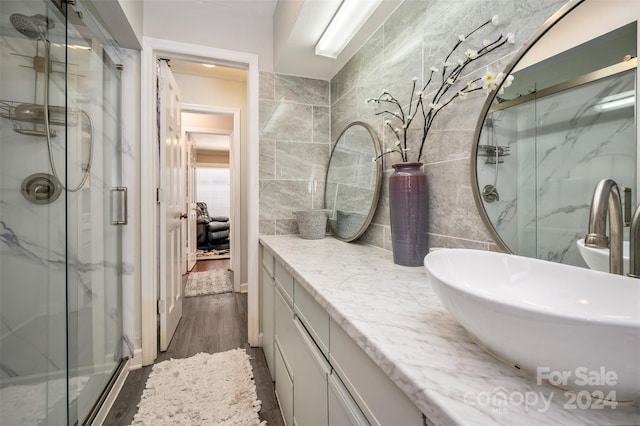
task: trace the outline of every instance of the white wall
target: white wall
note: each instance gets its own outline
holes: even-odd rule
[[[214,6],[201,1],[187,0],[178,1],[144,0],[144,36],[193,44],[259,55],[259,66],[261,71],[273,71],[273,22],[272,17],[266,16],[232,13],[219,7],[214,11]]]

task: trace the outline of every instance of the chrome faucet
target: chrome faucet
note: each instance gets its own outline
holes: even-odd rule
[[[630,237],[629,239],[630,247],[629,271],[628,276],[635,278],[640,278],[640,205],[638,205],[631,220]]]
[[[623,275],[623,255],[622,251],[623,241],[623,228],[622,205],[619,187],[615,181],[611,179],[604,179],[599,182],[594,191],[591,207],[588,228],[588,233],[585,238],[585,245],[591,247],[597,247],[604,248],[609,247],[610,251],[610,272],[616,274]],[[609,215],[609,237],[607,237],[605,230],[606,227],[607,215]]]

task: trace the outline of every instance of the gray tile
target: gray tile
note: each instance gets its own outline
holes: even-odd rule
[[[330,148],[328,144],[306,143],[277,141],[275,151],[275,159],[276,169],[275,174],[277,179],[282,179],[305,180],[311,182],[325,179],[329,158],[329,152]]]
[[[271,219],[264,219],[261,217],[259,220],[259,234],[262,235],[275,235],[276,233],[276,221]],[[261,211],[260,216],[263,216]]]
[[[261,180],[274,179],[276,175],[275,171],[276,169],[276,154],[275,150],[276,142],[272,140],[264,139],[260,139],[259,160],[259,179]]]
[[[363,235],[357,240],[377,247],[384,248],[384,236],[385,232],[383,226],[371,223]]]
[[[473,145],[473,133],[466,131],[432,131],[425,144],[424,155],[422,161],[426,164],[452,160],[468,159]]]
[[[329,107],[313,106],[313,128],[312,141],[318,143],[331,143],[332,140],[331,135],[331,115]]]
[[[309,189],[308,181],[276,180],[261,181],[259,185],[260,195],[260,219],[293,219],[293,211],[308,209],[312,208],[312,195]]]
[[[469,160],[457,160],[424,166],[428,184],[429,233],[478,241],[492,241],[489,233],[481,219],[476,206],[470,184]]]
[[[299,232],[297,222],[295,219],[280,219],[276,221],[276,228],[275,235],[285,235],[298,234]]]
[[[488,250],[491,243],[483,242],[451,237],[442,235],[434,234],[430,233],[428,238],[429,244],[429,248],[461,248],[483,250]]]
[[[259,99],[263,100],[275,100],[275,74],[268,72],[263,72],[261,71],[259,75]]]
[[[285,102],[260,101],[260,120],[261,138],[278,140],[301,141],[312,141],[313,124],[312,107],[309,105],[303,105]]]
[[[275,77],[275,100],[285,100],[290,102],[322,106],[330,106],[330,82],[322,80],[276,74]]]

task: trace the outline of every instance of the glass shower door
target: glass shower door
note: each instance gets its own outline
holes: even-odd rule
[[[121,243],[121,224],[126,223],[126,192],[120,187],[122,151],[120,145],[120,72],[115,60],[119,52],[94,20],[82,0],[74,6],[48,0],[1,0],[0,5],[0,425],[57,425],[83,423],[90,418],[122,360]]]
[[[68,66],[66,94],[68,114],[78,113],[77,133],[67,132],[67,178],[68,188],[75,186],[88,173],[88,178],[83,188],[68,196],[67,210],[68,246],[68,334],[69,396],[69,423],[85,422],[120,364],[122,358],[121,231],[126,219],[125,202],[126,192],[121,188],[120,101],[120,70],[111,56],[115,53],[83,2],[77,2],[75,9],[81,13],[82,18],[75,12],[68,13],[66,54]]]

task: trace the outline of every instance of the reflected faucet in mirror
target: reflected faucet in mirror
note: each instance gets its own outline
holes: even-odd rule
[[[623,259],[622,255],[623,237],[623,229],[622,204],[619,187],[615,181],[611,179],[603,179],[597,185],[594,191],[589,217],[588,228],[588,232],[585,238],[585,245],[589,247],[610,248],[609,253],[609,270],[611,273],[623,275]],[[606,229],[607,216],[609,216],[609,236],[606,235],[605,227]]]

